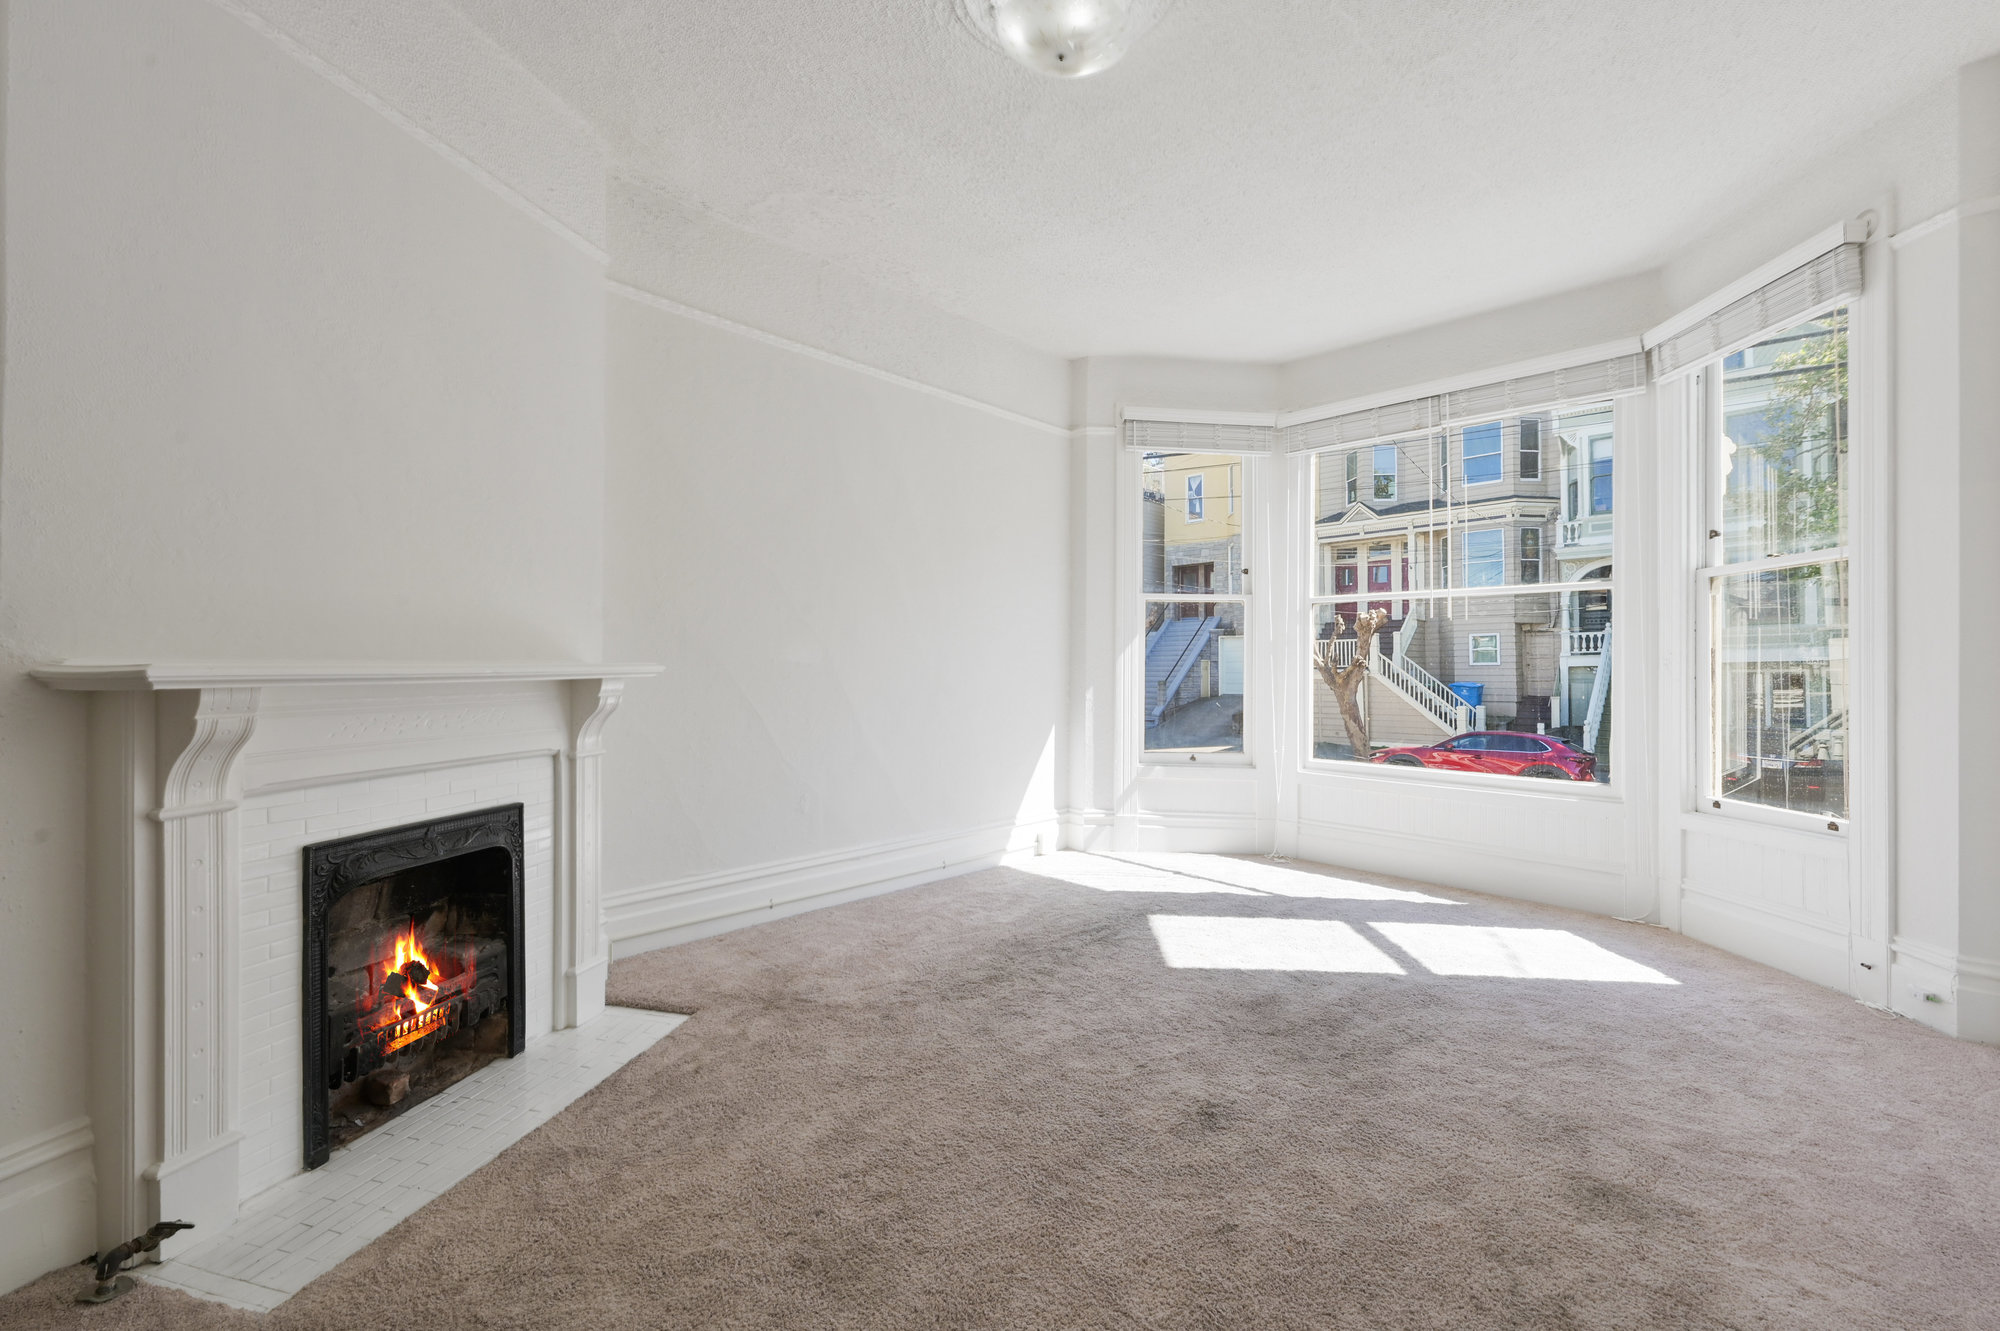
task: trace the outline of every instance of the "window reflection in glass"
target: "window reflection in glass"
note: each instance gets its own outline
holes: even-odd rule
[[[1714,582],[1716,761],[1720,799],[1842,818],[1848,813],[1845,783],[1849,709],[1847,574],[1844,560],[1825,564],[1718,577]]]
[[[1463,465],[1464,479],[1467,484],[1495,482],[1502,478],[1502,442],[1503,426],[1499,421],[1465,428],[1462,433]]]
[[[1464,542],[1466,565],[1464,586],[1473,587],[1499,586],[1504,584],[1504,532],[1498,528],[1467,532]]]
[[[1373,498],[1379,501],[1395,500],[1397,493],[1397,449],[1395,445],[1380,445],[1373,448]]]
[[[1846,543],[1842,494],[1848,439],[1848,313],[1844,308],[1791,328],[1726,359],[1722,373],[1723,431],[1720,461],[1722,563],[1731,563],[1836,548]]]

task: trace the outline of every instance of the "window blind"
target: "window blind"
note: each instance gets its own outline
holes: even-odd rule
[[[1647,386],[1647,365],[1644,353],[1633,353],[1292,425],[1284,430],[1286,452],[1301,453],[1435,430],[1454,423],[1514,414],[1574,401],[1596,401],[1643,392]]]
[[[1274,452],[1276,429],[1269,425],[1222,424],[1135,419],[1124,421],[1124,445],[1129,449],[1149,453],[1232,453],[1265,454]]]
[[[1664,377],[1741,349],[1769,331],[1786,327],[1827,304],[1861,294],[1861,244],[1844,243],[1652,346],[1650,353],[1652,377]]]

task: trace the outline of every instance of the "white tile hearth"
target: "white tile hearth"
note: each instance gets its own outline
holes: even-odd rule
[[[293,1177],[246,1203],[239,1220],[221,1233],[201,1240],[170,1261],[135,1272],[144,1278],[210,1300],[258,1312],[271,1310],[527,1135],[677,1027],[685,1016],[609,1006],[588,1024],[543,1035],[513,1059],[498,1060],[338,1152],[320,1169]]]

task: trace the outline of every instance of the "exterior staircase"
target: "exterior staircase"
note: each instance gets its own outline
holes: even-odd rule
[[[1370,653],[1369,670],[1371,678],[1380,682],[1395,696],[1407,704],[1446,737],[1474,728],[1470,708],[1442,682],[1407,657],[1392,656],[1378,650]],[[1336,665],[1344,668],[1354,660],[1355,640],[1345,639],[1333,643]]]
[[[1201,618],[1189,617],[1170,620],[1148,635],[1146,657],[1146,724],[1148,728],[1157,726],[1190,670],[1200,657],[1219,621],[1216,616]]]
[[[1605,628],[1600,645],[1601,659],[1596,671],[1583,725],[1582,746],[1587,752],[1598,753],[1600,734],[1605,741],[1600,759],[1608,762],[1609,736],[1608,720],[1611,680],[1611,629]]]

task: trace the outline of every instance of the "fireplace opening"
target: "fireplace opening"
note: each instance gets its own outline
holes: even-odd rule
[[[308,1169],[323,1163],[337,1149],[499,1058],[524,1048],[524,977],[522,967],[522,807],[518,803],[306,847],[305,1159]]]

